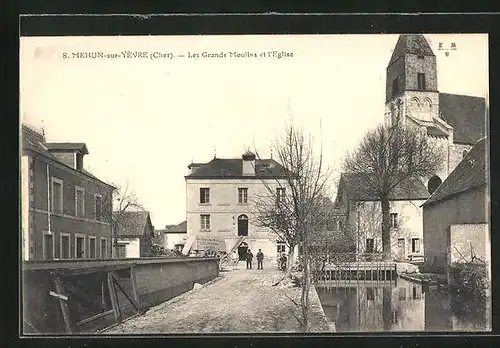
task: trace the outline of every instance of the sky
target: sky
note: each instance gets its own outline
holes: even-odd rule
[[[22,37],[20,41],[20,121],[43,130],[48,142],[85,142],[90,153],[84,157],[84,167],[102,180],[132,189],[145,208],[150,211],[154,228],[163,228],[167,224],[176,224],[185,220],[185,175],[189,174],[188,165],[192,162],[207,162],[214,158],[240,158],[247,148],[258,151],[261,157],[269,159],[271,144],[282,135],[286,124],[292,122],[313,137],[316,149],[322,144],[325,162],[338,177],[343,157],[348,150],[352,150],[368,130],[383,122],[384,114],[386,68],[399,35],[343,35],[140,36],[88,37]],[[488,87],[488,36],[483,34],[425,35],[437,57],[439,91],[443,92],[486,97]],[[117,54],[117,58],[72,58],[74,53],[91,53]],[[445,49],[455,42],[457,49],[446,56],[444,50],[437,50],[440,41]],[[227,55],[223,58],[202,57],[203,52]],[[272,51],[289,53],[287,57],[268,56]],[[137,52],[146,53],[148,58],[139,58]],[[238,52],[242,57],[231,56],[230,52]]]

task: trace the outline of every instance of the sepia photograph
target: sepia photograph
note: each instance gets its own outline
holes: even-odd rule
[[[140,335],[297,333],[348,334],[415,332],[491,332],[491,297],[489,90],[488,34],[400,34],[62,36],[20,36],[20,228],[21,335],[93,335],[100,336]]]

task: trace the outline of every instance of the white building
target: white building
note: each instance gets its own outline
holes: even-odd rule
[[[255,197],[268,193],[264,180],[273,189],[277,189],[281,186],[285,186],[284,168],[273,159],[256,159],[255,153],[247,152],[239,159],[225,159],[215,158],[207,163],[192,163],[188,167],[192,172],[185,177],[186,183],[186,209],[187,231],[188,239],[194,236],[217,237],[222,237],[226,244],[226,251],[236,248],[241,257],[249,247],[255,256],[259,248],[267,258],[274,259],[279,251],[287,251],[284,243],[278,240],[276,235],[269,229],[258,227],[255,222]]]
[[[356,250],[358,254],[382,252],[381,225],[381,204],[378,198],[369,189],[364,187],[361,175],[342,173],[340,180],[335,205],[343,213],[346,218],[344,222],[356,236]],[[411,189],[402,190],[398,188],[394,189],[390,196],[391,253],[396,260],[421,259],[424,253],[423,240],[422,209],[421,205],[425,202],[429,195],[423,183],[418,180],[413,180]]]
[[[187,239],[187,220],[177,225],[167,225],[165,229],[160,231],[163,233],[164,247],[165,249],[172,250],[182,251]]]

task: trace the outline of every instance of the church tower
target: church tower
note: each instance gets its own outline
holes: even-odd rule
[[[419,121],[420,125],[431,124],[435,118],[439,118],[439,95],[437,83],[437,70],[436,57],[424,36],[420,35],[400,35],[388,65],[386,76],[386,97],[385,122],[388,127],[399,122],[405,124],[409,122],[408,118]]]

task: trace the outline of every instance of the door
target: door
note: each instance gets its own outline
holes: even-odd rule
[[[247,243],[243,242],[243,244],[242,242],[238,248],[238,252],[240,262],[241,261],[246,260],[246,255],[248,248],[248,247]]]
[[[243,214],[238,217],[238,236],[248,236],[248,217],[245,215]]]
[[[399,238],[398,241],[397,247],[397,251],[398,259],[400,260],[404,260],[405,258],[405,239],[403,238]]]

